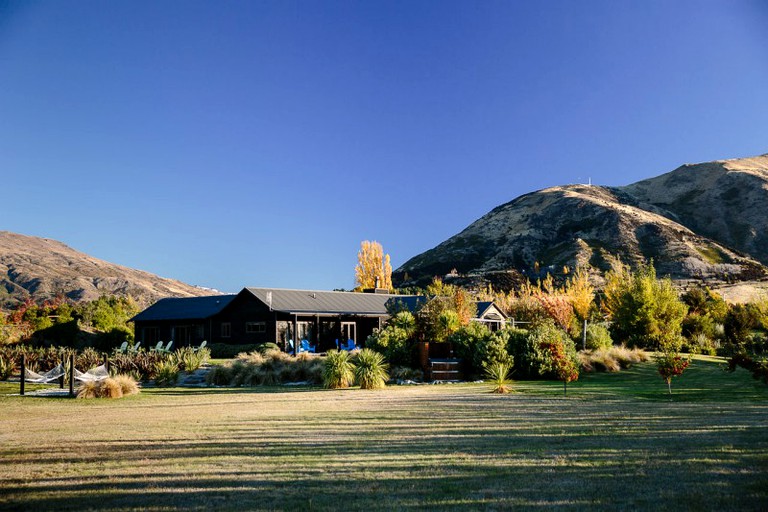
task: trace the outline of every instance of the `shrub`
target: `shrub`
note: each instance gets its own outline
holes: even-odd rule
[[[175,361],[168,359],[157,362],[156,365],[154,380],[156,385],[160,387],[167,387],[175,385],[178,379],[179,373],[179,369]]]
[[[506,330],[492,332],[479,340],[475,357],[475,366],[484,368],[489,365],[504,364],[512,366],[513,362],[513,357],[509,354],[508,347],[511,333]]]
[[[129,374],[142,381],[147,381],[156,379],[159,365],[171,359],[170,355],[158,352],[139,350],[138,352],[132,353],[114,353],[110,360],[110,371],[115,374]]]
[[[556,378],[556,369],[553,363],[551,345],[562,345],[564,352],[574,365],[578,365],[578,356],[576,352],[575,345],[567,333],[549,321],[540,324],[529,331],[512,332],[509,336],[509,347],[514,359],[514,368],[518,375],[531,378],[539,377]]]
[[[12,370],[12,366],[5,358],[0,355],[0,380],[7,380],[10,375]]]
[[[205,347],[197,351],[191,347],[184,347],[177,350],[173,353],[173,358],[181,371],[192,372],[198,369],[210,359],[210,351]]]
[[[295,357],[277,350],[268,350],[265,354],[255,351],[248,353],[242,353],[233,361],[212,367],[206,378],[207,384],[239,386],[272,385],[298,381],[316,383],[322,383],[323,358],[315,354],[303,353]]]
[[[325,387],[330,389],[347,388],[353,383],[355,367],[350,360],[349,352],[345,351],[330,350],[326,355],[323,373],[323,382]]]
[[[104,357],[101,353],[94,349],[89,347],[78,353],[75,357],[75,367],[84,372],[100,365],[104,363]]]
[[[601,324],[593,323],[587,324],[586,335],[586,349],[591,350],[608,349],[613,345],[613,341],[610,335],[608,328]]]
[[[223,365],[218,365],[212,366],[210,370],[206,375],[206,382],[208,385],[225,386],[229,385],[232,381],[234,373],[231,364],[227,364]]]
[[[394,364],[405,366],[413,366],[415,357],[415,344],[411,338],[413,330],[408,328],[400,327],[404,324],[408,326],[408,322],[414,317],[408,312],[400,312],[393,320],[391,324],[381,329],[377,330],[366,339],[366,347],[383,354],[386,358]]]
[[[280,348],[277,344],[270,342],[260,344],[256,346],[256,350],[262,354],[266,354],[272,351],[282,352]]]
[[[687,352],[693,354],[702,354],[714,356],[717,355],[717,352],[720,347],[720,343],[711,339],[703,333],[699,333],[694,335],[688,340],[684,342],[682,349],[683,352]]]
[[[515,331],[510,329],[492,332],[483,324],[476,322],[472,322],[462,327],[448,337],[447,341],[452,342],[459,358],[464,361],[464,372],[470,375],[484,375],[486,366],[498,363],[512,364],[513,359],[508,350],[509,339]]]
[[[386,382],[389,378],[387,373],[388,365],[382,355],[370,349],[365,348],[361,350],[356,354],[354,372],[355,380],[362,389],[381,389],[386,387]]]
[[[311,353],[304,352],[297,355],[295,359],[287,366],[289,370],[289,377],[292,382],[309,382],[315,384],[322,384],[322,373],[324,365],[323,358]]]
[[[508,378],[511,370],[512,369],[511,364],[502,362],[496,362],[496,363],[485,365],[485,374],[487,379],[492,383],[493,387],[491,393],[507,394],[511,391],[508,386],[509,382]]]

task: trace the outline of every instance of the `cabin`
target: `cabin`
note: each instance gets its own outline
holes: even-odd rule
[[[503,329],[507,322],[508,317],[497,305],[490,301],[476,301],[477,311],[476,317],[472,320],[485,324],[491,331],[497,331]]]
[[[259,288],[247,287],[237,294],[184,298],[168,298],[160,300],[134,317],[135,338],[146,346],[152,346],[161,341],[173,341],[175,347],[196,346],[204,341],[237,345],[275,343],[284,351],[294,353],[302,350],[300,346],[318,352],[334,349],[352,340],[354,346],[362,347],[370,334],[385,323],[392,312],[405,309],[415,312],[434,298],[388,294],[377,289],[366,293]],[[476,320],[495,330],[503,328],[507,317],[491,302],[478,302]]]
[[[363,346],[366,338],[385,323],[389,315],[387,305],[389,301],[405,297],[376,291],[371,293],[336,292],[267,288],[245,288],[238,294],[203,297],[162,299],[133,318],[136,339],[146,346],[154,345],[159,341],[173,341],[176,347],[198,345],[203,341],[240,345],[274,343],[287,352],[295,353],[298,349],[296,340],[303,340],[317,352],[323,352],[337,347],[337,343],[353,340],[356,346]]]

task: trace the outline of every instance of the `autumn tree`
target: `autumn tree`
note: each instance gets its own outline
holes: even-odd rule
[[[583,348],[586,348],[587,326],[587,322],[594,300],[595,287],[590,283],[588,271],[582,267],[578,267],[576,271],[569,280],[566,286],[566,293],[570,300],[571,305],[575,314],[582,323],[582,340]]]
[[[358,254],[358,264],[355,268],[355,279],[356,289],[384,288],[382,289],[392,290],[392,283],[391,279],[392,269],[390,262],[390,256],[384,253],[381,244],[375,241],[366,241],[361,241],[361,248]]]

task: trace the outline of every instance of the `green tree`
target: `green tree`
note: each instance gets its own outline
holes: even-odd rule
[[[669,278],[657,279],[655,270],[651,264],[642,266],[634,273],[623,272],[616,274],[608,273],[605,304],[611,316],[613,338],[621,341],[625,341],[632,345],[655,349],[679,351],[682,341],[682,323],[688,308],[680,299]]]

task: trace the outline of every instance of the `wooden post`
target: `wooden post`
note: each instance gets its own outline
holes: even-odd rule
[[[69,394],[72,398],[74,395],[74,354],[70,354],[69,360],[70,364],[69,387]]]
[[[297,351],[299,342],[297,328],[298,321],[297,320],[297,315],[294,315],[293,326],[293,331],[292,335],[293,339],[293,355],[296,356],[298,352]]]
[[[582,338],[583,344],[583,350],[586,350],[587,329],[587,319],[585,318],[583,322]]]
[[[22,397],[25,393],[25,384],[26,362],[25,358],[26,359],[24,354],[22,354],[21,357],[21,363],[20,386],[20,394]]]
[[[109,358],[108,354],[105,353],[103,358],[104,362],[104,365],[108,373],[109,371]]]

